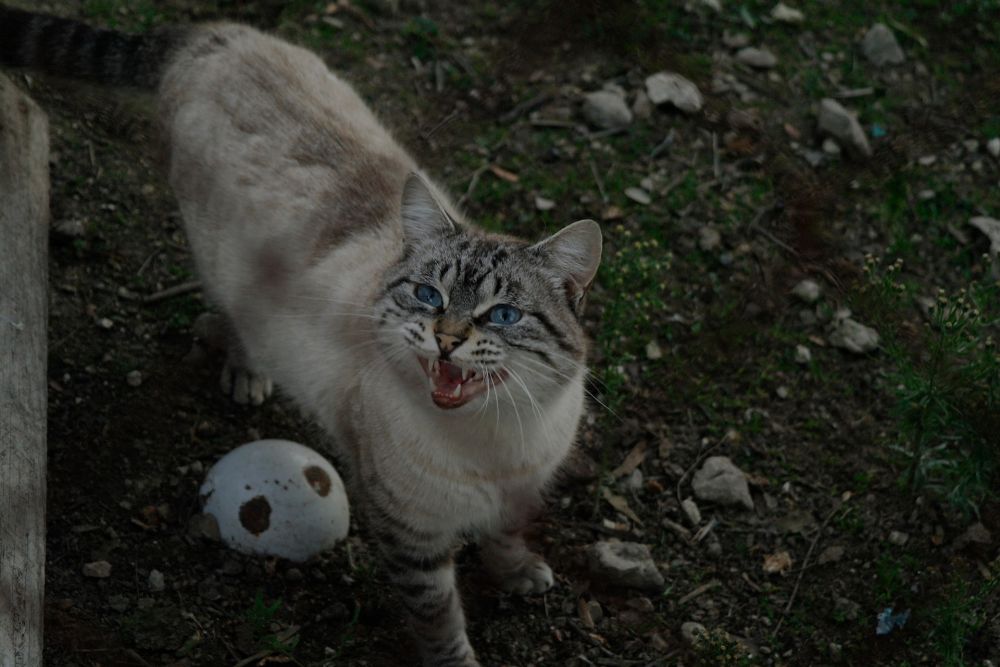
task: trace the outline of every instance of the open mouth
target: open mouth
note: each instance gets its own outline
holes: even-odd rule
[[[507,374],[503,371],[486,373],[467,368],[439,359],[431,361],[422,357],[418,357],[422,367],[429,380],[432,399],[437,406],[443,409],[451,409],[460,407],[486,391],[489,385],[497,386],[506,379]]]

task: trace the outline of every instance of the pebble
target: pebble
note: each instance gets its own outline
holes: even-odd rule
[[[835,319],[834,327],[828,338],[832,345],[849,351],[856,354],[865,354],[878,348],[880,340],[879,335],[875,330],[847,317]]]
[[[612,585],[639,589],[660,591],[664,584],[664,579],[653,560],[649,549],[646,545],[630,542],[599,541],[587,548],[588,560],[591,573],[604,579]]]
[[[1000,158],[1000,137],[996,137],[989,140],[986,145],[987,152],[994,158]]]
[[[797,363],[803,365],[808,364],[812,361],[812,357],[810,349],[802,344],[796,345],[794,361]]]
[[[657,651],[661,652],[665,652],[669,649],[669,645],[662,635],[654,631],[648,638],[650,646]]]
[[[652,613],[655,609],[654,605],[648,597],[643,596],[628,600],[626,604],[629,608],[642,613]]]
[[[120,613],[126,611],[130,605],[130,601],[129,598],[123,595],[113,595],[108,597],[108,605],[115,611]]]
[[[962,142],[964,147],[968,153],[974,153],[978,152],[979,148],[979,141],[975,139],[969,139]]]
[[[636,118],[643,119],[647,119],[652,115],[653,105],[645,91],[640,90],[637,93],[631,107],[632,114]]]
[[[816,281],[809,279],[804,279],[796,284],[792,290],[792,294],[805,303],[812,304],[819,300],[822,291],[820,286]]]
[[[790,7],[782,2],[780,2],[771,10],[771,17],[777,21],[789,23],[803,23],[805,16],[800,10]]]
[[[857,619],[860,611],[860,605],[844,597],[837,597],[834,602],[834,611],[835,617],[839,617],[845,621],[852,622]]]
[[[789,398],[789,391],[787,387],[783,386],[778,386],[775,392],[778,398],[783,400]]]
[[[750,510],[755,507],[750,493],[746,476],[727,456],[714,456],[708,458],[694,475],[692,481],[692,488],[697,498],[728,505],[739,504]]]
[[[684,640],[689,646],[693,646],[707,636],[708,632],[704,625],[692,621],[682,623],[681,629],[681,633]]]
[[[54,227],[55,233],[66,238],[79,238],[84,236],[86,231],[83,222],[77,219],[71,219],[69,220],[63,220],[57,223]]]
[[[139,387],[142,383],[143,379],[142,374],[139,370],[134,370],[127,373],[126,377],[126,381],[129,386],[134,387]]]
[[[163,573],[153,568],[148,575],[148,586],[151,591],[158,592],[165,590],[165,579]]]
[[[833,562],[837,562],[841,560],[845,552],[845,548],[842,546],[835,545],[826,548],[818,557],[818,563],[821,565]]]
[[[110,319],[105,317],[98,320],[98,325],[102,328],[108,330],[112,329],[114,326],[114,322]]]
[[[633,120],[632,112],[621,95],[616,92],[605,90],[601,90],[585,94],[582,109],[583,115],[590,124],[603,129],[613,129],[628,126]]]
[[[642,205],[649,205],[651,202],[651,198],[648,192],[638,187],[630,187],[625,189],[625,195],[630,199]]]
[[[536,196],[535,199],[535,206],[537,210],[542,211],[547,211],[551,210],[555,207],[555,203],[553,200],[545,198],[546,197]]]
[[[862,41],[861,47],[865,57],[877,67],[888,65],[902,64],[905,60],[905,55],[898,43],[892,30],[882,23],[875,23],[867,32]]]
[[[896,546],[903,546],[907,543],[909,539],[909,535],[907,533],[900,531],[894,530],[890,532],[888,537],[888,541],[892,544]]]
[[[646,78],[645,83],[647,95],[652,103],[656,105],[669,103],[685,113],[696,113],[703,107],[703,97],[695,84],[681,75],[671,72],[659,72]]]
[[[700,525],[702,518],[699,507],[694,500],[690,498],[686,498],[681,502],[681,506],[686,518],[692,526],[696,527]]]
[[[598,624],[604,617],[603,609],[598,601],[594,600],[587,601],[588,610],[591,618],[594,624]]]
[[[750,41],[750,37],[745,33],[731,33],[728,31],[724,31],[722,39],[725,46],[732,49],[738,49],[749,45]]]
[[[745,47],[737,52],[736,57],[737,61],[748,66],[761,69],[769,69],[775,67],[779,61],[773,53],[765,49],[753,47]]]
[[[918,164],[922,166],[931,166],[936,163],[937,159],[937,155],[929,155],[923,156],[918,159]]]
[[[91,578],[101,578],[101,579],[110,577],[112,567],[110,563],[103,560],[87,563],[84,565],[82,571],[84,576]]]
[[[629,475],[625,482],[625,488],[631,491],[636,492],[640,491],[643,486],[644,477],[642,471],[636,467]]]
[[[645,348],[646,357],[650,360],[657,360],[662,358],[663,354],[662,350],[656,341],[652,341],[648,342]]]
[[[969,219],[969,224],[975,227],[988,237],[991,243],[990,252],[996,255],[1000,255],[1000,220],[984,216],[976,216]]]
[[[869,157],[873,154],[864,131],[859,123],[855,114],[844,107],[837,101],[831,98],[826,98],[821,101],[818,116],[818,123],[820,131],[830,135],[851,152],[857,155]]]
[[[841,149],[838,143],[829,137],[824,140],[822,144],[822,148],[823,152],[829,155],[834,156],[839,156],[841,153]]]
[[[699,247],[706,252],[710,252],[718,248],[721,242],[721,236],[718,230],[710,225],[705,225],[699,229]]]

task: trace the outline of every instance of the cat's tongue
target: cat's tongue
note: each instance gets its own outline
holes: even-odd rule
[[[432,386],[432,399],[439,408],[456,408],[468,402],[472,397],[468,391],[464,391],[463,370],[458,366],[443,360],[439,360],[429,374]]]

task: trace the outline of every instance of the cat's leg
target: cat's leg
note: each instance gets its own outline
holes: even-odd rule
[[[554,575],[542,556],[530,550],[525,542],[520,528],[509,528],[487,536],[480,541],[481,557],[484,566],[503,590],[521,595],[538,594],[548,591],[554,584]]]
[[[453,554],[453,536],[415,528],[377,508],[369,511],[389,578],[398,591],[420,649],[423,666],[428,667],[478,667],[480,663],[476,659],[466,633],[464,616],[457,586]]]
[[[226,354],[226,360],[220,376],[220,386],[223,392],[239,404],[261,405],[273,393],[273,384],[270,379],[255,369],[243,346],[235,329],[224,315],[212,313],[205,313],[196,320],[194,330],[196,336],[211,347],[224,350]]]

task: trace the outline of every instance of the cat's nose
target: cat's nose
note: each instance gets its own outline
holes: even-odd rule
[[[436,333],[435,337],[437,341],[439,349],[443,358],[447,358],[447,356],[465,340],[465,338],[445,333]]]

